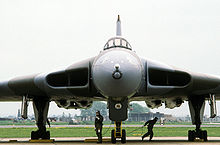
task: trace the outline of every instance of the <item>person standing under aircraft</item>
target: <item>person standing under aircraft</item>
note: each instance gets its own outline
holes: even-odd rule
[[[102,130],[103,122],[102,124],[103,120],[103,117],[100,113],[100,111],[97,111],[96,114],[95,122],[95,126],[96,134],[98,138],[98,142],[96,143],[102,143]]]
[[[149,141],[151,141],[153,137],[153,127],[156,122],[157,122],[158,118],[156,117],[152,120],[150,120],[146,122],[145,123],[143,126],[143,127],[147,125],[148,127],[148,132],[143,135],[142,137],[142,141],[145,140],[143,139],[149,135],[150,135],[150,137]]]

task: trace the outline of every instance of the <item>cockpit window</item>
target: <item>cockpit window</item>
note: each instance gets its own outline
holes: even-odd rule
[[[115,44],[116,46],[120,46],[121,44],[121,39],[115,39]]]
[[[131,50],[133,49],[131,48],[130,44],[127,42],[128,41],[123,38],[119,37],[115,37],[110,39],[109,39],[107,43],[105,44],[104,49],[104,50],[116,47],[120,47],[125,48]]]

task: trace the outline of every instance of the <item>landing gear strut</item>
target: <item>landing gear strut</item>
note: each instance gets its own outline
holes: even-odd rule
[[[203,141],[207,141],[207,132],[205,129],[204,131],[200,129],[201,125],[204,112],[205,100],[203,96],[193,96],[189,97],[189,105],[190,111],[192,122],[192,124],[196,125],[196,129],[194,130],[189,130],[188,133],[188,139],[189,141],[193,141],[196,139],[194,138],[199,138],[205,140]]]
[[[126,132],[124,128],[123,130],[121,126],[122,122],[123,121],[115,121],[115,127],[113,131],[112,129],[111,136],[111,142],[115,144],[116,142],[116,138],[120,138],[121,139],[121,143],[126,143]]]
[[[33,100],[33,105],[35,116],[36,124],[38,128],[38,130],[36,131],[32,131],[31,134],[31,139],[50,139],[50,132],[48,131],[46,131],[46,125],[47,117],[49,106],[49,100],[44,97],[35,97]]]

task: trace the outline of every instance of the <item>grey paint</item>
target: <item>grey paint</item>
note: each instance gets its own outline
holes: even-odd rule
[[[138,57],[132,51],[124,49],[118,48],[112,48],[114,49],[107,50],[103,52],[97,57],[92,66],[92,76],[94,83],[96,87],[100,92],[103,95],[107,97],[128,97],[133,95],[136,93],[140,86],[141,81],[144,75],[143,72],[143,68]],[[119,79],[114,79],[113,76],[112,76],[115,70],[115,65],[119,65],[119,71],[121,71],[122,75],[123,76]]]
[[[127,82],[134,82],[128,84],[128,87],[134,87],[131,92],[124,92],[129,96],[131,96],[130,100],[140,100],[141,96],[142,100],[149,99],[153,96],[160,98],[161,97],[165,98],[168,97],[179,96],[187,98],[187,96],[193,94],[198,95],[202,95],[212,93],[216,94],[217,99],[219,99],[220,91],[220,78],[208,75],[201,74],[189,72],[166,65],[161,65],[161,63],[156,63],[142,58],[138,58],[132,51],[121,48],[111,48],[113,49],[102,53],[96,57],[88,60],[83,61],[74,65],[72,65],[65,70],[57,71],[66,73],[81,67],[88,67],[89,71],[88,78],[88,83],[86,86],[64,87],[52,87],[46,82],[46,78],[50,73],[29,76],[25,77],[21,77],[6,81],[0,83],[0,100],[4,101],[8,101],[21,100],[21,96],[28,94],[34,96],[40,96],[44,95],[51,98],[51,100],[61,99],[68,99],[76,97],[88,97],[93,98],[97,96],[104,98],[100,100],[106,100],[104,95],[100,96],[99,89],[97,91],[93,84],[97,81],[101,81],[106,77],[104,72],[101,80],[96,80],[95,75],[102,72],[99,71],[106,71],[110,68],[110,74],[114,71],[113,65],[106,66],[107,69],[101,69],[93,74],[92,75],[91,71],[95,72],[89,67],[95,66],[99,58],[103,59],[101,55],[116,52],[120,49],[124,52],[137,59],[135,63],[139,63],[134,65],[135,71],[131,67],[126,68],[126,74],[129,70],[133,74],[134,73],[135,78],[132,78],[132,74],[128,77],[129,81]],[[191,75],[191,82],[185,86],[181,87],[175,86],[156,86],[149,84],[149,79],[148,72],[149,68],[156,68],[161,70],[176,71],[174,70],[186,72]],[[110,56],[119,60],[122,56]],[[111,84],[105,84],[110,87],[115,87]],[[124,64],[124,66],[128,66],[132,65],[127,62],[128,64]],[[141,78],[136,79],[136,77],[141,75]],[[119,91],[119,97],[121,92]],[[125,79],[124,75],[122,78]],[[93,62],[95,58],[95,62]],[[116,94],[112,94],[115,96]]]

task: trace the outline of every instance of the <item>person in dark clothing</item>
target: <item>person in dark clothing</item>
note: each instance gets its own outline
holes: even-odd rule
[[[102,124],[103,120],[103,116],[99,113],[101,112],[99,111],[96,112],[95,124],[95,128],[96,134],[98,138],[98,142],[96,143],[102,143],[102,130],[103,122]]]
[[[156,117],[152,120],[150,120],[145,123],[143,127],[147,125],[148,127],[148,132],[146,133],[142,136],[142,140],[146,137],[150,135],[150,137],[149,141],[151,141],[153,137],[153,127],[156,122],[157,122],[158,118]]]

